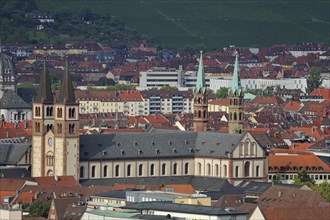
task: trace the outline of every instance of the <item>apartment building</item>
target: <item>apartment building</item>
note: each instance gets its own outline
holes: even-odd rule
[[[181,91],[161,90],[149,90],[145,91],[141,91],[144,101],[144,115],[155,114],[165,114],[192,113],[193,109],[193,95],[191,91]]]
[[[305,93],[306,92],[307,84],[307,79],[303,78],[287,78],[283,79],[241,79],[241,82],[242,88],[247,89],[247,88],[252,89],[265,89],[268,87],[274,87],[279,86],[280,88],[289,89],[299,89],[303,92]],[[223,78],[219,79],[210,79],[210,86],[209,88],[214,91],[217,91],[219,88],[224,87],[228,88],[230,87],[232,82],[231,78]]]

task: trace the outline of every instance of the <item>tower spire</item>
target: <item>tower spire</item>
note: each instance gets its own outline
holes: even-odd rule
[[[36,102],[43,103],[53,103],[53,95],[51,89],[50,81],[49,79],[49,75],[46,62],[46,56],[44,57],[43,66],[43,71],[41,76],[39,88],[39,92],[37,97],[35,100]]]
[[[66,58],[66,65],[64,74],[62,80],[61,87],[60,89],[58,102],[61,103],[75,103],[75,98],[73,86],[69,72],[69,65],[68,58]]]
[[[197,79],[195,91],[195,93],[199,93],[200,92],[205,93],[206,89],[205,82],[205,78],[203,62],[203,56],[202,51],[200,51],[199,68],[198,67]]]
[[[231,89],[233,94],[235,93],[239,94],[241,91],[241,90],[240,73],[238,57],[239,57],[238,51],[236,51],[235,60],[233,76],[232,85]]]

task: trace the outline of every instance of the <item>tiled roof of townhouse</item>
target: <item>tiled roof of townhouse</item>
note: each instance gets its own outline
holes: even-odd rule
[[[120,91],[118,97],[119,95],[120,100],[123,101],[143,101],[142,95],[141,94],[139,90],[133,90],[129,91]]]
[[[288,101],[290,102],[285,103],[282,105],[283,109],[289,111],[293,111],[298,112],[302,107],[303,105],[304,104],[299,101],[293,100]]]
[[[312,126],[300,126],[298,127],[290,127],[290,130],[293,131],[299,131],[304,133],[304,135],[309,137],[315,140],[315,141],[319,141],[319,140],[323,139],[323,133],[320,129],[320,128]]]
[[[323,219],[330,219],[330,214],[329,210],[330,206],[326,207],[303,207],[305,208],[297,207],[273,207],[261,208],[261,211],[263,215],[264,218],[268,220],[277,220],[279,219],[283,220],[300,219],[306,220]]]
[[[262,105],[275,105],[279,106],[283,104],[285,102],[279,97],[266,97],[258,96],[250,102],[253,104]]]
[[[213,105],[218,105],[229,106],[229,99],[227,98],[223,98],[221,99],[215,99],[208,102],[208,104]]]
[[[274,185],[261,195],[256,201],[259,206],[272,208],[277,207],[295,207],[299,208],[306,207],[316,207],[321,203],[325,201],[319,192],[317,192],[310,190],[292,188]]]
[[[105,91],[87,90],[76,90],[75,93],[76,100],[89,100],[94,101],[92,100],[107,101],[115,101],[119,98],[116,97],[116,93],[113,91]]]
[[[269,155],[269,161],[268,159],[270,171],[276,172],[280,171],[281,172],[299,172],[302,168],[308,172],[310,171],[315,172],[330,172],[330,167],[314,154],[309,152],[305,152],[297,150],[276,149],[272,149]]]
[[[311,95],[320,95],[325,99],[330,99],[330,89],[323,88],[319,88],[314,90],[311,92]]]
[[[78,181],[72,176],[48,176],[44,177],[34,177],[34,179],[39,185],[56,186],[75,186],[79,185],[79,181]]]

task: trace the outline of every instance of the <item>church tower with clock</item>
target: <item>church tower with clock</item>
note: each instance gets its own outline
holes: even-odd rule
[[[79,158],[79,105],[75,101],[74,91],[68,68],[68,60],[66,60],[66,66],[62,81],[61,87],[59,92],[58,99],[54,101],[50,83],[46,64],[46,60],[44,60],[43,71],[40,82],[39,92],[33,103],[33,126],[32,149],[32,177],[47,176],[73,176],[78,180]]]

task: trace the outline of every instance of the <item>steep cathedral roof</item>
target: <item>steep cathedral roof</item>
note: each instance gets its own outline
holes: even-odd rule
[[[200,92],[205,93],[206,91],[205,78],[203,62],[202,50],[200,53],[199,66],[198,70],[196,86],[195,91],[195,93],[199,93]]]
[[[70,75],[69,70],[68,58],[66,61],[66,67],[65,72],[62,79],[62,82],[59,94],[58,102],[61,103],[65,104],[66,103],[74,103],[76,102],[74,92],[73,86]]]
[[[51,85],[50,83],[48,70],[46,64],[46,58],[44,59],[43,68],[43,73],[42,73],[40,82],[39,87],[39,91],[37,96],[35,100],[35,102],[42,103],[53,103],[53,95],[51,89]]]

